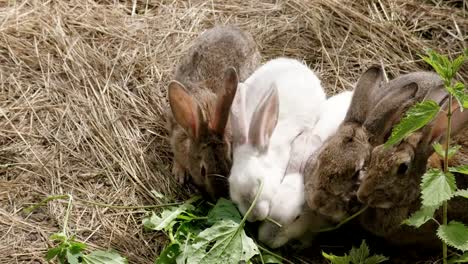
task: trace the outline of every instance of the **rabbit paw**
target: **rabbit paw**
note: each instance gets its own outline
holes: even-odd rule
[[[188,178],[188,174],[185,168],[184,168],[179,164],[176,162],[174,162],[173,165],[172,172],[176,179],[178,183],[183,184],[187,182]]]

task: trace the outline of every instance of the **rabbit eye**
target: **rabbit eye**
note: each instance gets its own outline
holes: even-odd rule
[[[409,163],[407,162],[405,162],[400,164],[397,170],[397,174],[402,175],[406,174],[409,168]]]

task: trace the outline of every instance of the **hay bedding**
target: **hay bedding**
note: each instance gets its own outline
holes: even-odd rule
[[[43,257],[49,244],[47,237],[62,227],[66,204],[57,200],[30,214],[22,213],[23,208],[49,195],[70,193],[78,198],[116,205],[140,205],[161,203],[150,192],[154,189],[173,200],[187,198],[188,189],[177,185],[170,174],[170,153],[162,115],[167,108],[166,87],[178,58],[188,49],[191,40],[204,30],[216,24],[235,24],[254,35],[265,60],[279,56],[288,56],[304,60],[319,72],[329,95],[351,87],[363,70],[372,63],[383,63],[389,76],[420,69],[428,69],[416,54],[429,47],[455,56],[467,43],[468,22],[467,1],[380,0],[376,1],[301,0],[281,1],[138,1],[84,0],[52,1],[27,0],[0,2],[0,263],[45,263]],[[151,263],[164,244],[165,238],[160,234],[143,232],[141,224],[142,210],[127,210],[88,206],[75,202],[68,227],[92,247],[113,247],[128,257],[131,263]],[[465,65],[459,76],[467,83],[468,70]]]

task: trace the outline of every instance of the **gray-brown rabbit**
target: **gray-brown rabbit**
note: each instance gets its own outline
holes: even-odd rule
[[[427,94],[430,88],[437,87],[443,83],[436,73],[420,72],[403,75],[387,83],[383,82],[383,74],[379,68],[371,66],[360,78],[356,86],[350,108],[343,123],[335,134],[326,141],[320,150],[315,163],[311,163],[306,170],[306,197],[309,207],[337,221],[341,220],[362,206],[356,198],[360,171],[367,165],[373,148],[383,143],[391,129],[392,125],[399,117],[398,113],[404,111],[416,102],[421,101]]]
[[[359,200],[373,208],[360,217],[361,224],[367,229],[377,235],[382,236],[398,244],[415,244],[433,247],[439,246],[440,241],[435,235],[436,225],[432,220],[418,229],[400,225],[403,221],[420,208],[420,185],[421,179],[427,168],[434,167],[441,168],[442,164],[441,159],[434,155],[433,143],[445,140],[447,124],[446,112],[441,111],[436,119],[428,126],[414,133],[398,144],[389,148],[378,146],[373,150],[367,170],[362,173],[361,178],[362,182],[357,193]],[[452,105],[454,111],[452,117],[451,135],[454,136],[454,143],[461,146],[460,150],[450,161],[449,166],[467,165],[468,161],[468,111],[459,111],[458,105],[454,100]],[[463,198],[455,198],[449,202],[448,217],[468,224],[468,200]],[[456,182],[459,188],[464,189],[468,188],[468,178],[464,175],[456,175]],[[441,219],[442,209],[436,212],[436,219]],[[445,107],[448,103],[446,98],[435,100],[441,103],[445,100]]]
[[[168,126],[171,147],[174,154],[173,167],[173,172],[180,183],[184,183],[188,176],[199,189],[213,199],[228,195],[228,182],[226,178],[229,173],[231,162],[231,134],[228,120],[231,105],[236,93],[238,82],[246,79],[260,64],[260,54],[251,35],[233,26],[217,26],[208,30],[199,36],[178,65],[175,72],[175,80],[170,83],[168,89],[168,94],[171,111],[168,111]]]

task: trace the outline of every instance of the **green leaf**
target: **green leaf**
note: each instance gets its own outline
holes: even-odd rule
[[[465,93],[465,88],[464,84],[460,82],[456,82],[453,86],[448,86],[447,88],[448,92],[454,96],[457,100],[461,108],[462,111],[464,109],[462,108],[467,108],[466,105],[468,101],[468,94]]]
[[[230,220],[223,220],[214,224],[213,226],[202,231],[196,239],[194,244],[188,245],[187,253],[185,252],[177,259],[177,263],[197,264],[200,263],[216,263],[237,264],[241,261],[249,262],[249,261],[254,255],[259,254],[258,248],[254,241],[246,235],[242,227],[237,222]]]
[[[97,250],[99,251],[94,251],[89,254],[83,256],[82,259],[84,264],[128,264],[127,260],[115,251],[105,251]]]
[[[68,263],[71,264],[79,264],[80,262],[79,260],[83,255],[80,251],[76,252],[71,252],[69,247],[67,251],[66,250],[66,255]]]
[[[468,229],[462,222],[452,221],[446,225],[442,225],[438,227],[437,233],[438,237],[447,244],[459,250],[468,251]]]
[[[435,143],[434,142],[433,147],[436,152],[441,158],[445,158],[445,150],[443,146],[439,143]],[[449,159],[453,157],[458,151],[461,147],[460,145],[449,146],[448,157]]]
[[[403,224],[409,225],[418,228],[424,224],[432,218],[437,208],[436,206],[427,207],[423,205],[420,209],[412,214],[411,217],[403,221]]]
[[[427,53],[428,57],[422,56],[421,56],[424,61],[433,67],[436,72],[445,80],[451,80],[452,78],[452,66],[450,62],[447,57],[436,52],[432,50],[428,50]]]
[[[456,193],[455,191],[455,196],[460,196],[468,199],[468,189],[463,189],[465,190],[458,190]]]
[[[220,199],[219,199],[214,208],[209,212],[208,217],[208,223],[215,223],[219,221],[226,220],[231,220],[238,223],[242,220],[239,212],[233,202],[223,198],[222,198]]]
[[[189,210],[194,210],[193,204],[185,203],[178,207],[167,208],[163,211],[160,216],[156,215],[153,211],[150,217],[143,219],[143,223],[144,227],[153,230],[161,231],[162,230],[166,230],[177,217],[183,213]]]
[[[64,249],[63,246],[59,246],[52,248],[48,250],[46,256],[46,260],[49,261],[53,259],[55,257],[60,254],[63,249]]]
[[[49,238],[49,240],[60,242],[63,242],[67,240],[67,237],[63,232],[60,232],[52,234]]]
[[[456,167],[449,167],[449,171],[454,173],[458,173],[468,175],[468,164],[466,165],[464,165]]]
[[[443,202],[448,200],[453,197],[456,189],[455,178],[453,174],[449,172],[445,174],[439,169],[430,169],[423,175],[421,185],[422,202],[423,206],[430,207],[436,207],[440,206]]]
[[[464,54],[462,54],[457,57],[457,58],[453,60],[452,65],[452,69],[454,73],[454,74],[458,71],[465,61],[466,58]]]
[[[468,252],[465,252],[463,255],[454,257],[448,260],[448,262],[449,264],[460,263],[468,263]]]
[[[159,256],[155,262],[155,264],[176,264],[176,260],[177,258],[180,254],[181,253],[180,246],[179,244],[170,244],[161,252]]]
[[[344,256],[336,256],[322,252],[322,254],[326,259],[331,261],[331,263],[336,264],[376,264],[381,263],[389,259],[384,256],[380,255],[376,255],[370,256],[370,251],[364,239],[359,248],[352,247],[349,253],[349,255],[345,254]]]
[[[410,134],[415,131],[421,128],[431,121],[436,115],[440,109],[439,105],[433,101],[424,101],[414,105],[408,110],[405,116],[400,123],[396,125],[393,129],[390,137],[386,143],[385,142],[385,147],[389,147],[393,145],[398,143],[405,138]]]
[[[266,264],[281,264],[283,263],[282,259],[278,257],[271,254],[262,254],[263,262]]]

